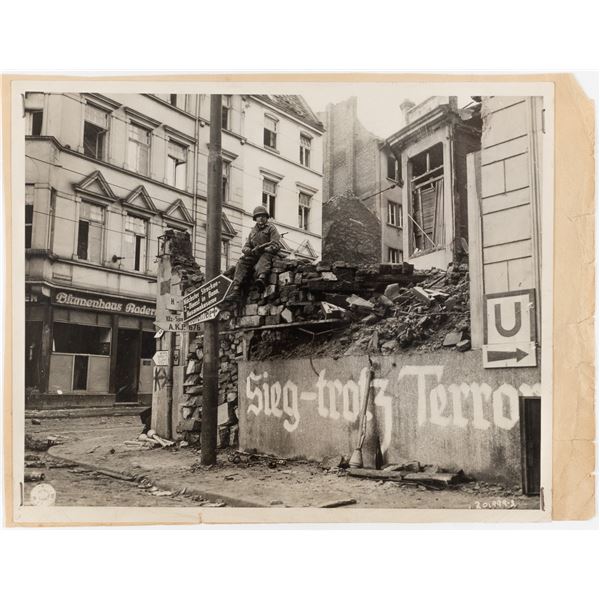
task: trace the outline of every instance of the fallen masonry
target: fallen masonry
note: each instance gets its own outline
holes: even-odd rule
[[[470,346],[469,285],[467,265],[451,265],[447,271],[435,269],[418,272],[408,263],[394,264],[353,265],[346,262],[318,263],[280,258],[274,261],[268,285],[263,291],[252,285],[239,302],[225,301],[221,306],[220,318],[219,421],[218,442],[221,449],[238,443],[238,362],[242,360],[278,360],[311,356],[387,355],[404,351],[429,352],[450,347],[462,352]],[[198,443],[201,422],[203,350],[201,334],[192,334],[184,367],[178,433],[189,443]],[[202,283],[202,279],[186,272],[185,294]]]

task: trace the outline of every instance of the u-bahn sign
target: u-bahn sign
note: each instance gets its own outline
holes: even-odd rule
[[[537,362],[536,354],[535,307],[535,290],[520,290],[518,291],[485,295],[485,343],[483,347],[483,360],[485,368],[529,367],[536,366]]]
[[[222,274],[213,279],[187,294],[183,298],[183,317],[186,322],[191,321],[198,322],[204,314],[217,306],[226,296],[233,281]]]

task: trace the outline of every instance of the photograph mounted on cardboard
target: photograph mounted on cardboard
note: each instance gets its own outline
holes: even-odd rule
[[[552,327],[553,91],[549,84],[474,83],[112,82],[75,81],[13,84],[13,134],[14,327],[25,334],[13,337],[13,468],[15,520],[52,522],[77,513],[86,521],[106,521],[102,508],[115,507],[110,520],[170,522],[174,514],[205,514],[205,509],[280,509],[278,521],[303,520],[302,509],[327,509],[317,520],[377,520],[377,509],[414,509],[455,520],[543,520],[551,517],[551,366]]]

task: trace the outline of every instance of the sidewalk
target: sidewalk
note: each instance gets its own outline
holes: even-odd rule
[[[176,492],[185,491],[186,496],[199,496],[212,501],[223,501],[227,506],[242,507],[319,507],[328,503],[353,499],[357,501],[347,508],[474,508],[499,499],[514,500],[516,508],[537,508],[539,499],[525,497],[501,487],[475,483],[448,490],[436,491],[349,477],[343,471],[323,468],[320,464],[305,461],[255,460],[243,456],[237,465],[231,461],[236,454],[232,449],[219,452],[217,466],[201,467],[199,451],[190,447],[161,449],[139,449],[123,444],[127,440],[136,440],[142,426],[130,422],[124,427],[103,429],[99,427],[96,435],[69,435],[64,444],[52,447],[48,451],[50,455],[90,468],[138,478],[145,477],[160,489]]]
[[[80,418],[110,416],[124,416],[137,415],[149,407],[140,405],[128,406],[120,406],[117,405],[109,407],[66,408],[62,409],[25,409],[25,419],[36,418],[54,419],[69,418]]]

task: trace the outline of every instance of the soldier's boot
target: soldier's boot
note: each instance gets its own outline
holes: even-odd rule
[[[264,272],[257,277],[256,281],[256,285],[259,290],[259,291],[263,292],[266,288],[267,282],[267,276]]]
[[[234,282],[232,285],[230,290],[226,298],[227,301],[234,302],[239,301],[241,296],[240,289],[240,285],[238,282]]]

